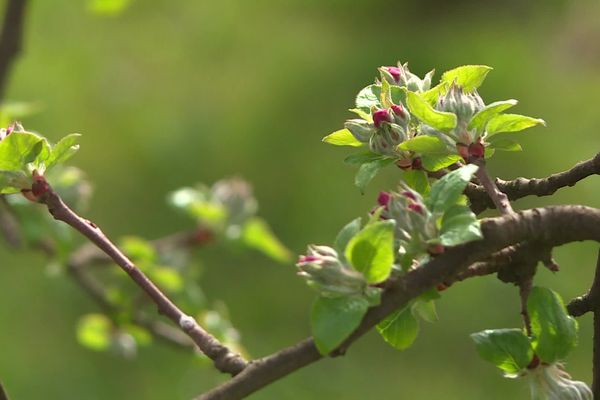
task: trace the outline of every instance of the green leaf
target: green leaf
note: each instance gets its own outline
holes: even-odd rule
[[[64,137],[57,143],[53,146],[49,157],[46,163],[46,169],[57,164],[65,161],[71,157],[79,150],[79,146],[77,143],[78,139],[82,135],[75,133],[68,135]]]
[[[484,65],[464,65],[466,66],[461,66],[448,71],[442,74],[441,81],[447,84],[455,83],[459,86],[462,87],[465,92],[471,92],[475,90],[481,85],[492,68]]]
[[[49,152],[49,144],[44,138],[33,133],[27,132],[13,132],[0,142],[0,170],[5,171],[20,171],[27,170],[27,164],[36,161],[37,158],[41,156],[45,158]]]
[[[349,155],[344,160],[345,163],[353,165],[358,165],[373,161],[382,160],[386,159],[386,157],[380,154],[374,153],[370,151],[365,151],[367,152],[362,152]]]
[[[368,300],[362,297],[345,297],[331,298],[319,297],[313,305],[311,315],[311,324],[312,332],[315,342],[317,348],[322,355],[327,355],[336,348],[357,328],[361,321],[369,306]]]
[[[469,164],[447,174],[432,185],[429,196],[426,200],[426,204],[429,210],[435,213],[443,213],[451,207],[455,205],[460,198],[466,186],[477,169],[477,165]]]
[[[454,205],[444,213],[441,224],[440,237],[441,243],[445,246],[452,246],[483,238],[480,228],[480,224],[475,215],[468,206],[461,205]]]
[[[126,8],[129,4],[131,0],[88,0],[88,9],[93,13],[98,15],[107,16],[115,16],[121,14]]]
[[[412,313],[410,305],[403,309],[393,313],[387,317],[377,325],[377,330],[386,342],[398,350],[404,350],[412,345],[418,335],[419,325],[417,320]]]
[[[487,330],[470,335],[476,345],[476,348],[480,356],[485,360],[490,362],[508,374],[515,374],[524,369],[528,366],[534,356],[534,352],[526,335],[519,329],[500,329],[496,330]]]
[[[141,238],[133,236],[126,236],[121,241],[120,246],[124,253],[130,258],[136,262],[153,263],[157,260],[157,254],[155,248],[151,244],[151,243]]]
[[[433,106],[436,104],[440,96],[446,93],[448,89],[449,84],[442,82],[436,86],[420,94],[423,99],[428,103]]]
[[[411,151],[417,152],[421,154],[441,154],[448,153],[448,150],[444,142],[439,138],[435,136],[424,135],[420,135],[412,138],[398,145],[398,148],[402,150]]]
[[[262,252],[268,256],[279,262],[286,263],[291,260],[291,253],[277,238],[273,233],[266,222],[262,219],[257,217],[252,217],[243,225],[241,239],[246,245]]]
[[[520,144],[513,140],[505,138],[501,136],[492,136],[488,142],[490,148],[497,150],[514,152],[523,150]]]
[[[365,144],[356,139],[349,130],[345,128],[334,132],[329,135],[324,137],[322,141],[333,145],[340,146],[344,146],[359,147]]]
[[[362,89],[359,93],[356,98],[356,107],[365,111],[369,113],[372,107],[378,108],[382,108],[382,105],[380,101],[381,93],[381,86],[373,84],[366,87]]]
[[[422,165],[426,170],[434,172],[447,167],[456,163],[462,161],[462,157],[456,154],[437,155],[433,154],[425,154],[421,156]]]
[[[364,275],[368,283],[377,283],[385,281],[389,276],[391,272],[394,259],[394,231],[395,221],[391,220],[372,223],[368,225],[351,239],[346,247],[345,252],[346,259],[351,263],[353,267]]]
[[[533,287],[528,297],[527,306],[528,312],[530,317],[533,336],[532,345],[534,350],[541,360],[547,363],[553,363],[557,361],[565,359],[571,350],[576,346],[578,325],[575,319],[569,316],[562,300],[557,293],[549,289],[541,287]]]
[[[361,193],[364,193],[365,189],[368,184],[376,175],[380,170],[387,166],[391,164],[394,160],[390,158],[385,158],[367,162],[362,164],[359,169],[355,177],[355,185],[360,189]]]
[[[438,321],[438,317],[434,300],[430,300],[428,301],[417,301],[413,304],[412,308],[413,314],[417,315],[427,322],[433,323]]]
[[[544,120],[516,114],[499,114],[492,118],[487,125],[487,131],[488,137],[497,133],[510,132],[516,132],[538,125],[546,125]]]
[[[137,325],[130,324],[126,324],[120,328],[130,335],[135,339],[136,343],[140,346],[146,346],[152,344],[152,335],[145,329]]]
[[[105,316],[101,314],[87,314],[80,319],[77,325],[76,334],[78,342],[85,347],[93,350],[100,351],[108,349],[111,345],[112,339],[112,322]]]
[[[371,114],[368,112],[366,112],[362,109],[355,108],[353,109],[349,109],[350,112],[352,112],[356,114],[361,118],[369,122],[373,122]]]
[[[474,115],[469,123],[468,128],[469,130],[473,129],[477,129],[478,131],[482,131],[485,129],[486,125],[490,119],[502,112],[512,107],[518,103],[517,100],[512,99],[510,100],[494,102],[486,106]]]
[[[457,122],[457,118],[454,113],[437,111],[426,101],[416,93],[412,92],[407,92],[407,104],[410,112],[423,122],[441,131],[448,131],[456,127]]]
[[[334,247],[338,254],[343,255],[349,241],[360,231],[361,225],[361,217],[355,219],[343,227],[337,235],[334,243]]]
[[[426,172],[422,170],[407,170],[403,172],[402,176],[407,185],[412,189],[418,192],[423,195],[427,194],[430,189],[428,178]]]

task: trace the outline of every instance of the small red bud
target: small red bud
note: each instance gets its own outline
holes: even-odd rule
[[[49,185],[43,176],[39,175],[35,172],[34,171],[33,177],[33,181],[31,189],[31,193],[37,198],[38,198],[45,194],[49,189]]]
[[[416,157],[418,158],[413,159],[412,164],[411,166],[413,170],[421,170],[423,166],[422,165],[422,161],[420,157]]]
[[[409,205],[408,203],[408,208],[413,211],[417,213],[422,214],[423,212],[423,208],[420,204],[414,203],[410,203]]]
[[[476,142],[478,143],[473,143],[469,145],[468,150],[471,157],[479,159],[484,157],[484,152],[485,150],[483,144],[480,142]]]
[[[396,67],[386,67],[387,72],[391,74],[394,79],[396,83],[399,83],[400,82],[401,72],[400,68]]]
[[[527,369],[531,369],[530,370],[534,369],[539,365],[541,361],[538,356],[534,354],[534,355],[531,361],[527,366]]]
[[[378,128],[380,127],[382,123],[387,122],[392,122],[392,120],[389,111],[386,109],[381,109],[374,111],[372,116],[375,127]]]
[[[400,159],[402,160],[398,160],[394,163],[400,168],[403,169],[407,169],[412,167],[412,160],[408,159]]]
[[[405,112],[402,106],[400,105],[392,105],[391,108],[395,115],[403,119],[405,118]]]
[[[387,208],[391,200],[391,194],[383,191],[379,193],[377,201],[380,206],[384,206]]]
[[[437,291],[443,291],[449,288],[447,287],[449,286],[444,285],[446,284],[441,283],[437,285],[436,288]]]
[[[427,250],[430,255],[434,256],[442,254],[445,252],[445,247],[441,244],[433,244],[429,246]]]

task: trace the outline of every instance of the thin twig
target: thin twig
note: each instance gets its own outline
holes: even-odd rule
[[[109,240],[95,224],[80,217],[69,208],[47,182],[36,182],[45,186],[43,195],[40,197],[40,201],[46,204],[51,215],[56,219],[66,223],[86,237],[114,260],[151,299],[156,304],[159,313],[164,315],[176,324],[198,345],[199,349],[211,359],[218,370],[235,375],[245,368],[247,363],[240,355],[235,353],[198,325],[194,318],[184,313],[140,270]]]
[[[501,192],[489,175],[485,164],[485,160],[482,158],[474,162],[478,167],[476,175],[487,194],[501,214],[506,215],[514,212],[508,198],[505,193]]]
[[[8,80],[10,70],[14,62],[21,50],[25,13],[28,0],[8,0],[6,4],[6,10],[4,16],[2,30],[0,34],[0,100],[3,99]]]
[[[332,353],[343,354],[359,338],[374,327],[381,320],[427,290],[458,274],[475,262],[485,259],[504,248],[526,241],[541,243],[548,247],[558,246],[572,241],[593,240],[600,242],[600,209],[578,206],[556,206],[523,211],[519,213],[495,218],[482,220],[483,240],[467,243],[450,249],[421,267],[411,271],[397,280],[384,291],[380,305],[369,310],[356,330]],[[231,400],[240,399],[285,376],[294,371],[322,358],[316,348],[312,339],[307,339],[297,344],[266,357],[251,362],[245,370],[220,386],[202,395],[197,399],[207,400],[224,399]]]

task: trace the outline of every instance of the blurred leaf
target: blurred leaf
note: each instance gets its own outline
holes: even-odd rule
[[[148,270],[148,274],[152,281],[158,286],[165,291],[173,293],[178,292],[182,290],[184,286],[184,282],[182,277],[177,271],[172,268],[168,267],[154,266]]]
[[[334,246],[335,249],[342,258],[344,256],[344,252],[346,248],[349,241],[360,231],[361,225],[361,217],[355,219],[343,227],[337,235],[335,239]]]
[[[355,269],[363,273],[368,283],[377,283],[385,281],[391,272],[392,267],[394,260],[394,231],[395,221],[391,220],[378,222],[368,225],[350,240],[345,250],[346,259],[350,262]]]
[[[456,163],[462,161],[462,157],[456,154],[439,155],[429,154],[421,155],[422,167],[429,171],[434,172],[447,167]]]
[[[353,109],[349,109],[349,110],[357,115],[361,118],[367,121],[372,123],[373,122],[371,114],[369,112],[365,112],[363,109],[355,108]]]
[[[88,314],[82,317],[81,317],[78,323],[76,332],[78,341],[83,346],[93,350],[100,351],[108,349],[111,345],[112,339],[112,322],[105,316],[101,314]]]
[[[426,200],[427,207],[434,213],[443,213],[451,207],[455,205],[460,198],[466,186],[477,169],[477,165],[469,164],[447,174],[432,184],[429,196]]]
[[[516,114],[499,114],[494,117],[488,122],[487,129],[488,137],[495,134],[506,132],[517,132],[537,125],[541,125],[545,126],[546,124],[544,120]]]
[[[487,330],[472,334],[471,337],[476,344],[476,348],[480,356],[485,360],[490,362],[508,374],[515,374],[527,367],[533,358],[534,353],[527,336],[519,329],[499,329],[495,330]]]
[[[258,217],[253,217],[246,222],[242,228],[241,240],[248,246],[262,252],[277,261],[284,263],[290,262],[292,256],[290,252],[277,238],[273,233],[266,222],[262,219]]]
[[[407,92],[407,104],[410,111],[422,122],[432,127],[442,131],[447,131],[456,127],[457,122],[457,118],[454,113],[437,111],[417,93],[411,92]]]
[[[333,145],[342,146],[360,147],[365,144],[356,139],[349,130],[345,128],[334,132],[324,137],[322,141]]]
[[[358,94],[356,98],[356,107],[366,112],[370,112],[371,108],[374,107],[378,109],[382,108],[382,105],[380,101],[381,93],[381,86],[373,84],[366,87],[361,90]]]
[[[149,346],[152,342],[152,335],[145,329],[139,326],[131,324],[126,324],[121,327],[121,329],[135,339],[137,345],[142,346]]]
[[[88,0],[88,9],[93,13],[98,15],[107,16],[115,16],[121,14],[127,7],[130,4],[131,0]]]
[[[412,312],[420,317],[427,322],[433,323],[438,321],[438,317],[434,300],[430,300],[428,301],[417,301],[413,304],[412,308]]]
[[[390,158],[385,158],[367,162],[362,164],[359,169],[355,177],[355,185],[360,189],[361,193],[364,193],[365,189],[368,184],[376,175],[380,170],[387,166],[391,164],[394,160]]]
[[[466,66],[461,66],[448,71],[442,74],[441,81],[448,84],[456,83],[458,86],[462,87],[465,92],[471,92],[475,90],[481,85],[492,68],[484,65],[464,65]]]
[[[154,263],[157,259],[157,254],[154,248],[151,243],[142,238],[134,236],[127,236],[122,238],[120,242],[121,248],[128,256],[136,262],[145,262]]]
[[[489,147],[495,150],[508,151],[512,152],[519,151],[523,150],[520,144],[513,140],[505,138],[501,136],[492,136],[488,142],[489,143]]]
[[[369,306],[368,300],[362,297],[345,297],[331,298],[319,297],[313,305],[311,315],[311,324],[312,332],[315,342],[317,348],[322,355],[326,355],[336,348],[357,328],[361,321]]]
[[[408,186],[412,189],[418,192],[423,195],[427,194],[430,189],[428,178],[426,172],[422,170],[405,170],[402,175],[402,177]]]
[[[485,128],[489,120],[500,113],[512,107],[518,103],[518,100],[510,99],[512,100],[501,101],[495,102],[488,105],[479,111],[474,115],[469,123],[468,128],[469,130],[473,129],[477,129],[479,131],[483,131]]]
[[[532,345],[535,352],[543,362],[550,363],[565,359],[572,349],[576,346],[577,340],[577,333],[578,327],[577,322],[573,317],[569,316],[562,300],[557,293],[549,289],[541,287],[533,287],[529,295],[527,303],[527,309],[530,315],[532,332],[533,334]]]
[[[387,343],[399,350],[404,350],[412,345],[418,335],[419,325],[417,320],[412,313],[410,305],[393,313],[387,317],[377,325],[377,330]]]

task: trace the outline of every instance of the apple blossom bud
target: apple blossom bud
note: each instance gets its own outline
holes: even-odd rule
[[[381,127],[381,125],[385,122],[389,123],[392,122],[392,117],[388,109],[379,109],[375,111],[372,114],[374,126],[377,128]]]

